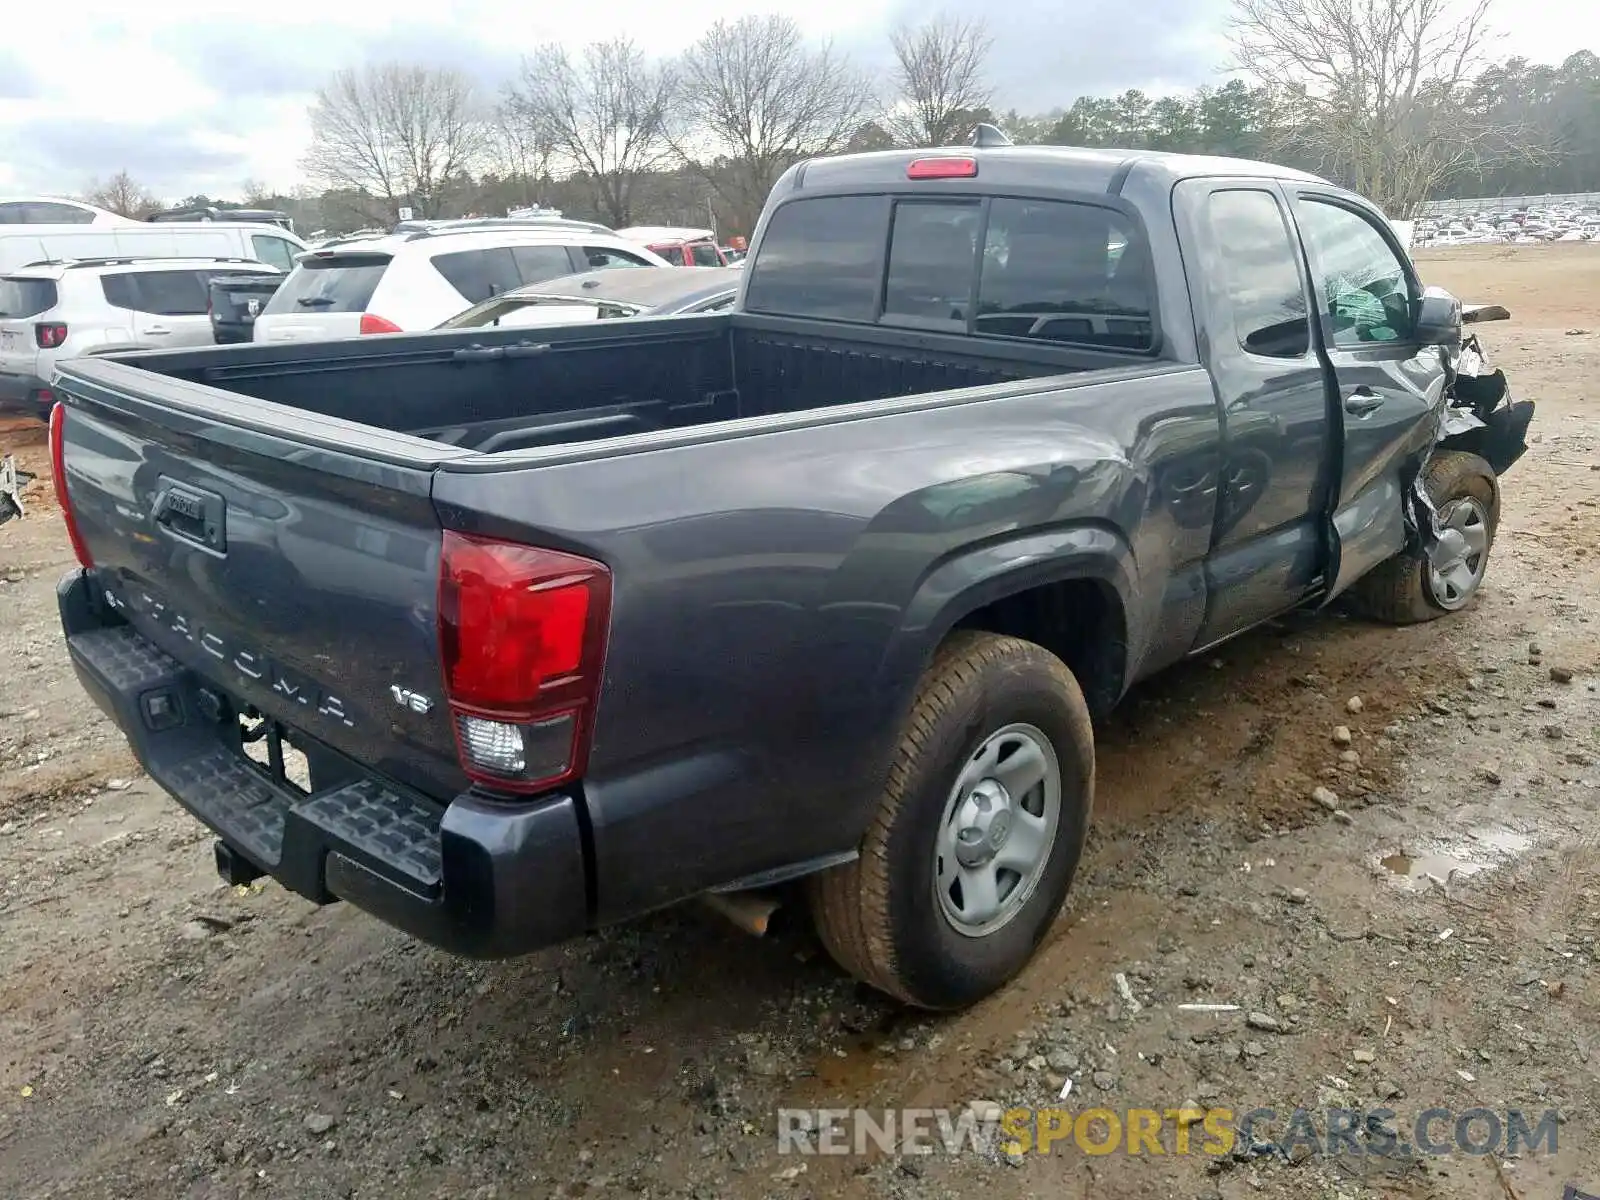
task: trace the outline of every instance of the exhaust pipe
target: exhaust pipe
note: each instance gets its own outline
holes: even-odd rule
[[[706,906],[744,931],[758,937],[766,934],[772,914],[779,908],[779,901],[766,894],[749,890],[725,893],[705,893],[700,898]]]

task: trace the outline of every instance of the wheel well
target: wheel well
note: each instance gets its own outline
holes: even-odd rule
[[[1076,677],[1092,713],[1097,718],[1111,710],[1123,692],[1127,653],[1125,620],[1120,598],[1108,584],[1094,579],[1073,579],[1038,586],[1004,597],[965,616],[955,627],[1018,637],[1041,645],[1063,660]]]

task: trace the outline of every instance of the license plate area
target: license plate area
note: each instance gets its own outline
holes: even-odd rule
[[[309,761],[305,753],[291,743],[289,731],[281,724],[250,709],[237,715],[240,749],[246,759],[276,785],[304,796],[310,796],[311,786]]]

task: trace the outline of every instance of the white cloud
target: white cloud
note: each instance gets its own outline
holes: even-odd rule
[[[877,69],[885,65],[887,29],[894,20],[932,11],[919,0],[639,0],[579,5],[532,5],[516,0],[459,0],[446,9],[435,0],[389,0],[382,6],[340,6],[317,0],[281,0],[265,9],[255,0],[214,0],[202,7],[129,7],[125,0],[77,0],[68,21],[30,23],[26,56],[0,48],[0,191],[70,192],[122,168],[168,199],[198,191],[234,195],[247,177],[284,189],[296,183],[308,135],[306,109],[316,83],[341,66],[382,59],[445,62],[467,70],[492,94],[514,69],[519,53],[547,40],[576,44],[626,33],[657,54],[676,55],[717,19],[773,10],[791,15],[814,37],[832,37]],[[1001,9],[984,0],[947,0],[955,9],[988,15],[995,39],[994,72],[1000,102],[1033,110],[1135,86],[1157,93],[1213,80],[1221,61],[1226,0],[1075,0],[1011,0]],[[1507,33],[1498,51],[1554,63],[1582,46],[1600,47],[1600,8],[1589,0],[1543,3],[1536,18],[1501,0],[1498,20]]]

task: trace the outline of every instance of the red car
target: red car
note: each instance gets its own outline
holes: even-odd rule
[[[640,243],[675,266],[717,267],[731,264],[720,248],[713,229],[643,226],[617,230],[618,236]]]

